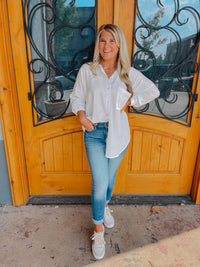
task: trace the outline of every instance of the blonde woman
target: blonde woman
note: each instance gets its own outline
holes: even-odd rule
[[[129,124],[125,110],[128,105],[138,107],[147,103],[153,100],[159,96],[159,91],[155,85],[138,71],[130,66],[130,62],[128,54],[126,42],[123,32],[118,26],[111,24],[107,24],[100,27],[96,40],[93,62],[81,66],[74,87],[73,91],[70,97],[71,101],[72,110],[78,117],[84,131],[84,140],[89,164],[92,176],[92,213],[94,225],[94,234],[92,237],[92,250],[93,254],[96,259],[102,259],[105,254],[104,227],[110,228],[114,227],[115,222],[108,206],[112,193],[115,181],[116,172],[129,144],[130,136]]]

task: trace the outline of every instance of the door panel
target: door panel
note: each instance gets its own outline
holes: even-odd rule
[[[61,135],[61,134],[50,137],[45,137],[45,139],[41,140],[41,164],[42,168],[41,170],[42,174],[45,173],[51,173],[76,172],[80,172],[89,171],[89,167],[86,160],[84,163],[85,156],[85,152],[83,144],[82,131],[75,132],[68,132]],[[50,150],[53,153],[49,153]]]
[[[85,151],[83,140],[83,133],[77,118],[68,111],[68,115],[61,118],[43,118],[39,121],[36,110],[32,109],[32,103],[28,97],[28,93],[30,93],[30,82],[33,89],[35,85],[33,81],[33,73],[28,72],[26,49],[30,57],[30,50],[29,43],[25,44],[22,9],[20,0],[8,1],[8,9],[10,26],[10,30],[19,100],[21,118],[28,177],[30,195],[51,194],[90,194],[91,190],[91,177]],[[189,112],[188,118],[193,117],[190,128],[186,125],[165,118],[161,115],[156,117],[152,112],[146,115],[135,112],[127,112],[129,118],[131,137],[130,145],[123,159],[116,177],[116,182],[114,193],[121,194],[190,194],[198,146],[200,129],[199,114],[200,98],[195,103],[193,113]],[[130,0],[122,1],[102,0],[98,2],[98,25],[114,22],[120,26],[124,32],[127,40],[129,54],[131,59],[134,48],[135,41],[133,41],[134,13],[134,1]],[[197,94],[199,90],[200,85],[196,75],[193,82],[193,91],[197,82]],[[19,55],[19,51],[25,51]],[[33,122],[33,116],[35,119],[35,125]],[[16,11],[19,15],[15,17]]]
[[[184,141],[180,139],[181,138],[168,136],[159,132],[158,133],[143,129],[138,129],[134,128],[132,132],[132,142],[130,145],[130,150],[132,151],[130,161],[130,167],[129,171],[135,173],[143,173],[143,172],[151,174],[166,173],[179,173]],[[138,155],[135,157],[132,155]]]

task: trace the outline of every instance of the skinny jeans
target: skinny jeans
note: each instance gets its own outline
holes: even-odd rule
[[[112,158],[105,158],[106,144],[106,140],[108,132],[108,123],[106,122],[95,124],[93,130],[89,131],[85,130],[84,137],[84,141],[88,160],[92,177],[92,194],[91,192],[92,210],[93,222],[97,225],[102,224],[104,220],[104,216],[105,206],[110,201],[115,181],[116,174],[120,163],[125,153],[127,148],[124,149],[118,157]]]

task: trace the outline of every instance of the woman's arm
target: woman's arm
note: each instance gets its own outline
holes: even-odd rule
[[[149,79],[144,76],[141,72],[137,70],[132,68],[130,74],[130,78],[132,82],[133,90],[134,93],[132,98],[131,99],[131,106],[139,107],[148,103],[159,97],[160,93],[158,89],[154,83]]]
[[[131,103],[130,99],[129,99],[124,106],[120,111],[120,113],[121,113],[126,110],[126,109]]]
[[[93,123],[88,119],[87,118],[84,110],[79,110],[77,113],[78,118],[80,122],[85,129],[89,131],[92,131],[93,129]]]
[[[73,90],[70,96],[70,102],[72,110],[72,111],[75,115],[79,115],[76,113],[80,110],[84,110],[85,112],[85,97],[86,91],[85,93],[86,87],[86,77],[85,73],[84,64],[80,69],[77,76],[74,86]]]

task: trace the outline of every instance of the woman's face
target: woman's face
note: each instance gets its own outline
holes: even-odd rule
[[[112,34],[110,32],[103,30],[100,36],[99,43],[99,50],[100,54],[103,59],[103,61],[112,62],[116,62],[118,53],[119,51],[119,47],[118,47]]]

